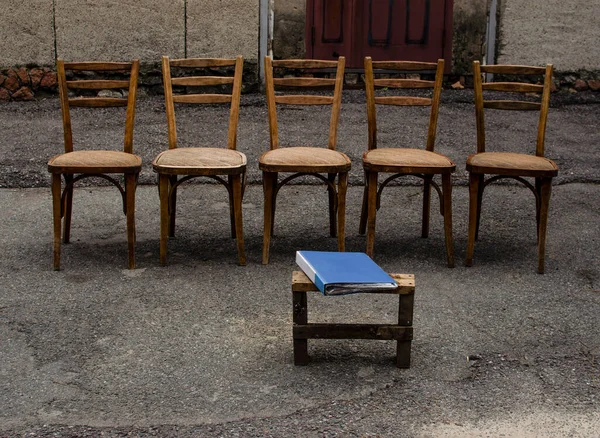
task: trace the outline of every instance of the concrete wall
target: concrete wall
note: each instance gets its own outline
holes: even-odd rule
[[[0,0],[0,11],[2,11],[0,67],[9,67],[30,64],[53,66],[56,56],[69,60],[104,59],[109,60],[127,60],[138,58],[145,63],[157,63],[164,54],[174,57],[195,56],[225,57],[241,54],[248,60],[256,61],[258,56],[259,0],[95,0],[26,0],[19,2],[12,0]]]
[[[55,56],[54,51],[53,10],[52,0],[28,0],[21,2],[9,0],[0,0],[1,21],[0,30],[0,66],[12,66],[33,63],[43,65],[49,65],[54,63]]]
[[[273,48],[274,56],[281,58],[303,58],[305,55],[305,28],[306,0],[274,0]]]
[[[57,56],[68,60],[97,59],[116,60],[130,60],[136,57],[142,61],[158,61],[161,55],[168,55],[174,57],[183,57],[185,29],[184,0],[157,1],[153,0],[122,0],[115,2],[106,0],[91,2],[87,0],[55,0],[55,19]]]
[[[232,57],[242,54],[246,60],[258,60],[259,4],[259,0],[187,0],[187,56],[192,57]]]
[[[130,59],[136,57],[147,63],[157,62],[164,53],[174,57],[193,56],[233,56],[241,53],[248,61],[258,61],[259,0],[122,0],[118,2],[105,0],[25,0],[0,0],[2,14],[0,68],[32,64],[52,67],[56,56],[71,60],[96,59]],[[541,64],[552,62],[558,71],[600,70],[600,27],[598,17],[600,0],[499,0],[500,28],[497,54],[499,62]],[[484,40],[489,0],[454,0],[453,53],[453,69],[455,73],[469,73],[472,59],[481,59],[485,49]],[[305,0],[269,0],[274,6],[274,56],[285,58],[304,56]]]
[[[452,71],[457,74],[469,74],[472,70],[472,62],[475,60],[482,60],[485,54],[485,39],[487,24],[487,15],[489,8],[489,0],[454,0],[453,21],[452,58]]]
[[[545,0],[541,1],[521,0],[500,0],[501,20],[500,44],[498,61],[502,63],[542,65],[548,63],[553,63],[557,71],[600,70],[600,0]]]

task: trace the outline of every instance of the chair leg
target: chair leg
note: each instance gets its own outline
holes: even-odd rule
[[[243,266],[246,265],[246,260],[244,248],[243,222],[242,207],[242,183],[241,174],[230,176],[231,186],[231,190],[233,194],[233,204],[235,227],[235,234],[237,242],[239,265]]]
[[[174,237],[175,235],[176,214],[177,194],[177,188],[170,189],[177,183],[177,177],[178,176],[174,175],[169,177],[169,182],[170,182],[169,186],[171,194],[169,201],[169,237]]]
[[[422,237],[427,238],[429,234],[430,216],[431,181],[434,176],[427,176],[424,180],[423,201],[422,224]]]
[[[538,245],[539,243],[539,234],[540,218],[541,196],[541,178],[535,178],[536,201],[536,224],[537,240]]]
[[[367,242],[366,253],[371,257],[373,257],[374,247],[375,225],[376,221],[377,187],[378,172],[369,171],[367,174],[368,176],[368,202],[367,235]]]
[[[169,176],[160,173],[159,178],[159,186],[160,208],[160,263],[163,267],[166,265],[167,245],[169,230]]]
[[[272,230],[273,214],[273,203],[274,199],[273,194],[273,180],[276,174],[269,172],[263,172],[264,207],[264,219],[263,242],[262,264],[268,264],[269,258],[269,249]]]
[[[336,237],[337,234],[336,219],[337,214],[336,209],[336,192],[332,187],[328,185],[327,188],[328,192],[329,206],[330,237]],[[328,179],[331,183],[335,185],[335,180],[337,173],[328,173]]]
[[[542,178],[540,182],[540,203],[539,216],[538,237],[539,235],[538,244],[538,273],[542,274],[544,273],[545,257],[545,249],[549,204],[551,195],[552,183],[552,178]]]
[[[480,227],[480,219],[481,215],[482,203],[484,187],[484,176],[482,173],[479,177],[478,187],[477,200],[477,214],[476,225],[475,240],[478,240],[479,231]]]
[[[468,238],[466,260],[466,266],[472,266],[472,262],[477,225],[478,207],[480,176],[477,174],[470,173],[469,188],[469,219]]]
[[[125,181],[126,203],[127,230],[128,250],[128,269],[135,269],[135,242],[136,238],[135,229],[135,202],[136,180],[137,174],[125,174]]]
[[[448,267],[453,269],[454,265],[453,237],[452,236],[452,193],[451,174],[442,174],[443,207],[444,227]]]
[[[368,180],[367,173],[365,170],[364,175],[364,186],[362,204],[360,221],[359,228],[359,234],[364,235],[366,231],[367,220],[368,212]]]
[[[230,215],[231,235],[232,239],[236,239],[235,213],[234,203],[233,188],[233,175],[228,175],[228,187],[229,199]]]
[[[72,212],[73,190],[72,185],[65,193],[64,213],[63,234],[63,241],[65,244],[69,243],[70,239],[71,222]],[[68,186],[73,180],[73,175],[64,175],[66,185]]]
[[[272,196],[271,225],[271,229],[270,234],[272,238],[274,234],[274,227],[275,217],[276,205],[277,189],[278,173],[273,173],[272,182]]]
[[[61,239],[61,174],[52,173],[52,188],[53,210],[53,254],[54,270],[56,271],[60,270],[60,261]]]
[[[338,177],[337,204],[337,235],[338,251],[341,252],[345,251],[345,221],[346,199],[348,176],[348,172],[341,172]]]

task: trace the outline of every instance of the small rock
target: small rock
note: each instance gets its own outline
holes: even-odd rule
[[[28,86],[30,83],[30,79],[26,69],[22,67],[17,70],[17,76],[18,76],[22,86]]]
[[[4,88],[0,88],[0,101],[9,101],[11,96],[9,92],[9,91]]]
[[[97,95],[98,97],[113,98],[122,98],[122,94],[119,92],[120,91],[107,89],[108,90],[100,90]]]
[[[43,77],[41,81],[40,86],[43,88],[53,88],[57,86],[57,77],[55,72],[49,71]]]
[[[462,82],[458,81],[453,84],[450,86],[454,89],[464,89],[464,86],[460,83]]]
[[[14,100],[27,101],[32,100],[34,96],[30,88],[26,86],[22,86],[19,90],[14,93],[13,93],[12,97]]]
[[[406,77],[406,79],[415,80],[420,80],[421,78],[420,74],[407,74]]]
[[[587,82],[581,79],[577,79],[575,82],[574,87],[577,91],[585,91],[588,89],[588,85]]]
[[[356,85],[358,82],[358,74],[346,74],[346,84],[351,85]]]
[[[15,91],[20,88],[18,77],[16,73],[13,69],[9,69],[7,72],[6,76],[7,76],[2,86],[10,91]]]
[[[1,86],[6,78],[6,76],[4,76],[4,75],[0,73],[0,86]]]
[[[589,80],[588,83],[589,88],[593,91],[599,91],[600,89],[600,80]]]
[[[564,79],[561,80],[561,84],[565,84],[570,85],[575,83],[577,79],[576,77],[571,75],[568,75],[562,78]]]
[[[44,74],[43,70],[36,68],[29,70],[29,75],[31,79],[31,85],[34,90],[38,88],[44,75]]]

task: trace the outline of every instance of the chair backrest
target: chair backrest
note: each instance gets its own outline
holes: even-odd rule
[[[283,60],[273,60],[267,55],[264,60],[265,64],[265,77],[270,133],[270,148],[275,149],[279,147],[278,130],[276,108],[276,104],[309,105],[332,105],[328,141],[328,148],[335,151],[337,140],[337,132],[338,128],[344,76],[345,58],[340,56],[337,61],[295,59]],[[290,88],[297,88],[312,89],[318,87],[334,87],[333,96],[300,94],[275,95],[275,86]],[[315,73],[333,70],[336,78],[302,77],[289,77],[289,73],[298,71],[307,69],[309,73]],[[274,77],[274,68],[285,69],[286,77]]]
[[[242,82],[243,64],[243,56],[231,59],[205,58],[171,59],[167,56],[162,56],[162,68],[168,127],[169,149],[177,148],[177,135],[174,103],[187,104],[211,104],[226,103],[230,104],[230,114],[228,132],[228,148],[235,150],[237,142],[237,130],[239,115]],[[212,87],[232,84],[231,93],[200,93],[173,95],[173,86],[198,87]],[[194,76],[171,77],[171,67],[186,69],[193,69]],[[233,75],[229,74],[232,66],[234,68]],[[223,74],[215,76],[215,70]]]
[[[73,152],[72,127],[70,113],[70,107],[91,107],[95,108],[118,107],[127,107],[124,143],[124,152],[133,153],[133,133],[139,65],[139,61],[135,60],[131,62],[101,62],[97,61],[79,62],[65,62],[61,59],[57,59],[57,73],[64,131],[65,152]],[[69,97],[69,90],[84,90],[84,94],[94,90],[106,90],[108,89],[126,89],[128,93],[127,97],[103,97],[99,96]],[[89,72],[119,75],[129,73],[129,79],[79,79],[67,80],[66,71],[72,71],[75,76],[79,72]]]
[[[544,144],[547,118],[551,89],[553,67],[550,63],[546,67],[507,65],[491,65],[481,66],[479,61],[473,61],[474,90],[476,113],[477,139],[477,153],[485,152],[485,133],[484,108],[505,110],[539,111],[539,117],[536,147],[536,156],[544,156]],[[493,91],[527,93],[542,93],[540,102],[517,100],[484,100],[483,91]],[[482,73],[488,73],[506,76],[511,75],[532,75],[543,76],[543,84],[534,84],[530,82],[482,82]]]
[[[404,61],[372,61],[371,57],[366,57],[364,61],[368,124],[368,150],[375,149],[377,145],[376,105],[421,106],[431,106],[426,149],[430,151],[434,151],[440,98],[443,83],[444,65],[444,60],[440,59],[436,63],[428,62]],[[401,95],[397,96],[375,96],[375,87],[383,88],[412,89],[433,89],[432,97],[421,97]],[[379,70],[383,73],[407,73],[424,72],[435,73],[435,81],[416,79],[394,78],[375,78],[375,70]]]

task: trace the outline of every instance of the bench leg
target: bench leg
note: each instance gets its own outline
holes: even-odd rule
[[[399,295],[398,326],[412,327],[414,303],[414,294],[409,294],[407,295]],[[410,366],[411,348],[412,340],[397,340],[396,366],[399,368],[409,368]]]
[[[306,325],[308,320],[307,316],[307,297],[306,292],[293,292],[293,324]],[[294,338],[293,342],[294,346],[294,365],[307,365],[309,362],[307,339],[298,339]]]
[[[396,367],[399,368],[410,368],[411,345],[412,341],[403,341],[397,340]]]

